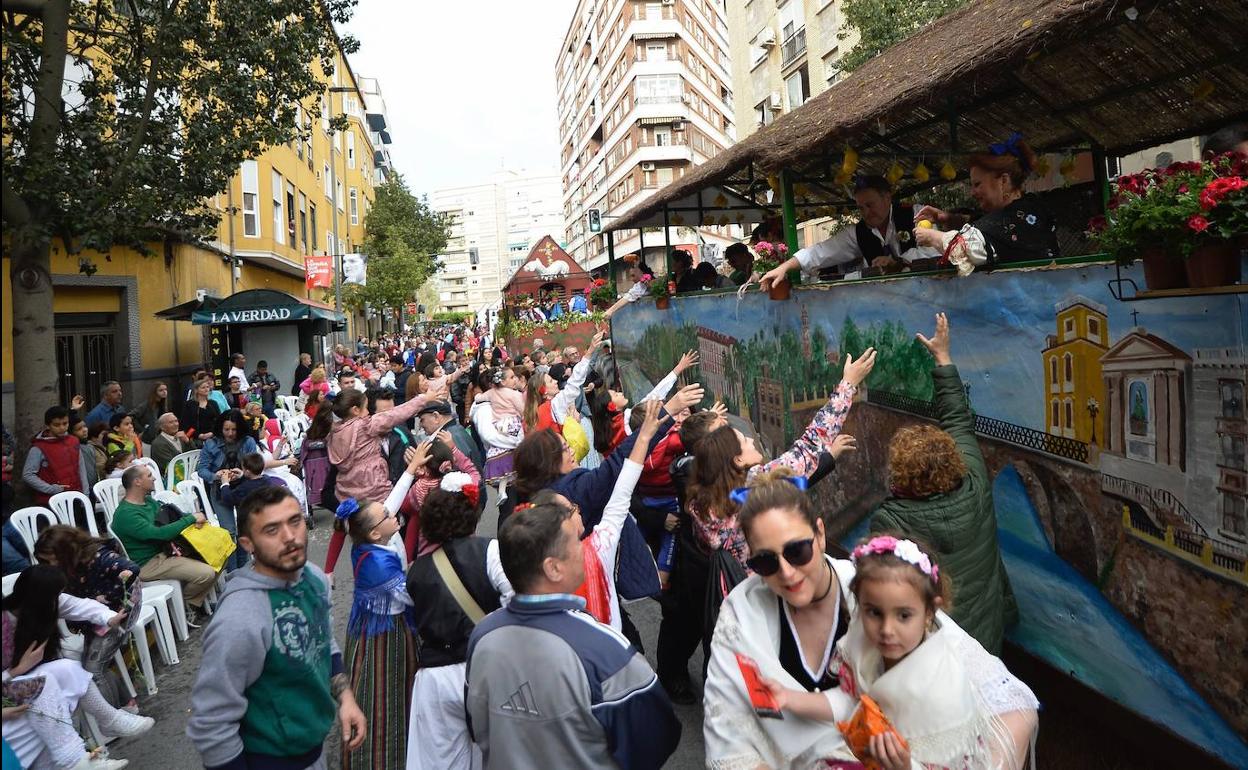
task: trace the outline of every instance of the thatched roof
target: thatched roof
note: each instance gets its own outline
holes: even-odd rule
[[[751,165],[753,191],[761,189],[765,175],[786,168],[811,178],[829,178],[847,145],[861,152],[860,172],[881,173],[898,159],[909,172],[922,154],[933,175],[948,157],[961,168],[963,154],[980,150],[1018,130],[1035,148],[1055,150],[1097,144],[1112,155],[1125,154],[1170,140],[1207,131],[1234,120],[1248,118],[1248,2],[1240,0],[976,0],[879,55],[840,82],[663,189],[614,222],[611,229],[631,227],[664,204],[712,184],[735,184],[742,193],[743,171]],[[952,142],[950,122],[956,119],[957,145]]]

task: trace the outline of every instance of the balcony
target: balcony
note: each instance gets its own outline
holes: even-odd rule
[[[782,69],[786,68],[806,52],[806,38],[804,27],[798,29],[783,42],[782,47]]]
[[[636,105],[659,105],[680,104],[684,101],[682,94],[667,94],[665,95],[643,96],[636,97],[635,102]]]

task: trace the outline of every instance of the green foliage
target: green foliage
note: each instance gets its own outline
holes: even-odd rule
[[[214,0],[210,2],[81,2],[50,0],[41,17],[4,16],[5,84],[2,104],[5,133],[3,148],[5,234],[30,245],[60,236],[70,251],[126,245],[146,252],[146,244],[170,237],[185,239],[211,235],[221,213],[204,202],[223,191],[242,160],[259,154],[263,147],[290,142],[307,129],[296,125],[296,106],[328,97],[316,67],[331,73],[338,45],[331,24],[347,22],[356,0]],[[67,57],[72,77],[63,83],[61,57]],[[343,38],[345,54],[358,48],[353,39]]]
[[[413,196],[401,175],[396,174],[376,188],[376,198],[365,219],[366,236],[361,248],[368,257],[368,279],[360,294],[362,301],[375,309],[398,308],[413,300],[418,290],[439,268],[435,255],[445,248],[450,231],[450,216],[444,213],[432,211],[425,199]]]
[[[646,328],[634,349],[633,355],[642,373],[652,382],[657,382],[669,373],[683,354],[688,351],[698,349],[697,328],[694,324],[675,326],[664,324],[656,324]],[[629,394],[639,397],[645,394]]]
[[[558,318],[540,322],[534,322],[520,319],[506,318],[499,322],[495,330],[496,336],[510,340],[530,337],[540,332],[554,331],[565,332],[572,326],[579,323],[591,322],[596,324],[601,323],[605,320],[605,315],[597,310],[588,314],[576,313],[565,313]]]
[[[471,323],[475,318],[475,313],[471,312],[435,312],[432,316],[432,320],[437,323]]]
[[[968,0],[844,0],[843,9],[846,30],[839,33],[839,39],[846,40],[855,29],[860,35],[858,42],[837,62],[845,72],[853,71],[888,47],[905,39],[925,26],[965,4]]]

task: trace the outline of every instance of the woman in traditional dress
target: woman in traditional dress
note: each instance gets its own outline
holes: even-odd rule
[[[744,666],[756,665],[764,678],[805,697],[826,699],[844,718],[854,706],[850,697],[839,689],[832,654],[836,643],[847,631],[855,601],[849,587],[855,571],[851,562],[831,558],[825,552],[825,526],[803,489],[805,478],[790,476],[789,468],[781,467],[755,477],[736,518],[750,549],[747,564],[754,573],[732,591],[722,605],[712,640],[704,698],[705,714],[703,727],[708,768],[811,769],[843,748],[841,734],[829,723],[787,714],[783,720],[758,716],[746,685],[739,656],[749,659]]]
[[[1020,261],[1051,260],[1058,256],[1055,219],[1035,195],[1023,192],[1024,182],[1035,168],[1036,160],[1034,153],[1017,131],[1004,142],[992,145],[987,153],[972,156],[969,163],[971,190],[984,215],[968,224],[968,217],[925,206],[914,216],[918,222],[931,221],[948,230],[944,232],[920,226],[914,233],[917,245],[943,250],[942,260],[956,266],[960,274],[968,275],[977,267]]]
[[[438,547],[414,561],[407,576],[407,591],[411,597],[418,636],[420,668],[416,673],[411,694],[412,711],[407,737],[407,770],[480,770],[483,755],[469,735],[464,715],[465,664],[468,639],[483,615],[508,603],[514,592],[502,568],[497,540],[474,535],[479,518],[479,488],[460,473],[449,473],[425,498],[421,514],[424,535]],[[448,577],[463,586],[462,592],[448,584]]]
[[[521,415],[507,415],[500,417],[495,415],[490,397],[490,390],[506,388],[518,390],[519,380],[513,367],[505,365],[497,367],[482,369],[478,377],[478,384],[481,391],[473,400],[469,413],[472,424],[485,449],[485,482],[496,483],[511,475],[514,463],[514,451],[524,438],[523,422]]]

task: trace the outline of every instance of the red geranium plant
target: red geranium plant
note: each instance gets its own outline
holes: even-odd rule
[[[1094,218],[1089,224],[1090,235],[1097,244],[1124,263],[1131,263],[1150,247],[1162,247],[1169,253],[1187,257],[1198,247],[1220,240],[1235,238],[1248,232],[1248,158],[1241,153],[1228,153],[1209,160],[1174,163],[1162,169],[1148,169],[1137,174],[1121,176],[1116,180],[1106,215]]]

